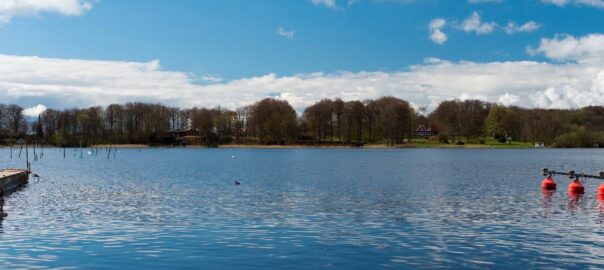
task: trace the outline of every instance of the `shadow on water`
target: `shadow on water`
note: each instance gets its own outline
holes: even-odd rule
[[[0,194],[2,198],[10,196],[11,194],[19,192],[24,191],[26,190],[29,184],[29,181],[26,182],[12,189],[10,189],[5,192],[1,190],[0,189]]]
[[[5,201],[5,197],[7,197],[14,193],[22,191],[26,189],[28,185],[27,181],[26,183],[22,184],[15,188],[7,190],[5,193],[4,190],[0,189],[0,229],[3,229],[2,228],[2,224],[4,220],[8,215],[4,210]],[[0,230],[0,233],[4,233],[2,232],[4,231]]]
[[[0,192],[0,226],[1,228],[2,221],[7,215],[8,214],[4,213],[4,197],[1,193],[1,190]]]

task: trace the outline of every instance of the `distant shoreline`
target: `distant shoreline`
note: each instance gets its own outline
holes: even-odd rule
[[[217,148],[221,148],[264,149],[499,149],[531,149],[526,147],[518,147],[514,146],[506,147],[499,147],[471,145],[446,145],[430,146],[409,144],[395,145],[371,144],[359,147],[351,146],[323,145],[325,146],[294,145],[221,145]]]
[[[127,149],[150,148],[205,148],[242,149],[536,149],[525,144],[520,145],[516,144],[509,145],[505,144],[496,145],[490,144],[467,144],[463,145],[451,144],[420,144],[408,143],[406,144],[387,145],[385,144],[368,144],[359,147],[347,145],[306,145],[298,144],[276,145],[244,144],[226,144],[215,147],[209,147],[202,145],[189,145],[185,147],[180,146],[166,145],[127,144],[102,144],[87,146],[83,148],[114,148]],[[60,146],[44,145],[43,148],[61,148]],[[12,147],[18,149],[21,145],[13,145]],[[12,146],[4,145],[0,148],[8,148]],[[593,148],[573,148],[576,149],[595,149]],[[80,148],[76,146],[66,148]],[[553,149],[555,147],[544,147]],[[39,144],[36,148],[42,147]],[[29,145],[30,149],[33,146]]]
[[[159,145],[129,144],[93,145],[88,147],[106,148],[110,146],[113,148],[212,148],[235,149],[535,149],[532,147],[513,145],[504,145],[504,144],[495,146],[491,145],[471,144],[466,145],[446,144],[431,144],[429,145],[408,143],[410,144],[385,145],[387,144],[369,144],[359,147],[344,145],[303,145],[299,144],[277,145],[244,144],[231,144],[219,145],[216,147],[209,147],[201,145],[189,145],[185,147],[168,145]]]
[[[101,145],[96,145],[86,146],[83,148],[109,148],[131,149],[146,148],[200,148],[247,149],[536,149],[532,147],[513,145],[499,145],[495,146],[491,145],[484,145],[474,144],[466,145],[444,144],[425,145],[421,144],[404,144],[396,145],[374,144],[370,144],[358,147],[354,146],[334,145],[298,145],[294,144],[288,145],[266,145],[244,144],[233,144],[219,145],[216,147],[209,147],[201,145],[189,145],[185,147],[169,145],[156,145],[134,144],[114,144],[108,145],[103,144]],[[44,145],[43,148],[61,148],[60,146]],[[0,148],[8,148],[12,146],[0,146]],[[13,148],[20,148],[20,145],[14,145]],[[579,149],[594,149],[592,148],[576,148]],[[76,146],[74,147],[66,147],[69,148],[80,148]],[[548,149],[553,147],[544,147]],[[41,147],[39,144],[37,148]]]

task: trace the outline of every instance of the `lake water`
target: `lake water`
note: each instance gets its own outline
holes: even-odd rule
[[[457,268],[604,268],[604,212],[596,195],[598,181],[588,180],[583,198],[569,198],[565,188],[570,180],[558,177],[559,190],[549,197],[540,190],[541,167],[564,170],[573,169],[593,173],[604,168],[604,150],[444,150],[418,149],[384,150],[271,149],[122,149],[108,160],[106,152],[90,155],[68,148],[65,160],[61,149],[45,149],[43,159],[33,162],[33,171],[44,178],[5,198],[4,212],[8,215],[0,223],[0,268],[32,267],[118,269],[129,268],[150,269],[356,269]],[[10,159],[9,149],[1,149],[0,160],[3,167],[24,167],[24,157]]]

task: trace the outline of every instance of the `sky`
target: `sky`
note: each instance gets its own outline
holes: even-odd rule
[[[604,0],[232,0],[144,0],[0,0],[0,102],[24,105],[29,116],[35,116],[46,108],[84,107],[136,101],[157,102],[180,107],[202,106],[235,108],[269,97],[287,100],[298,111],[321,99],[339,97],[345,100],[361,100],[389,95],[408,100],[414,107],[425,106],[433,110],[442,100],[475,98],[507,105],[546,108],[575,108],[591,105],[604,105]]]

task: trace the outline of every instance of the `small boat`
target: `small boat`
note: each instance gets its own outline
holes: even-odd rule
[[[0,172],[0,195],[2,196],[10,193],[16,190],[28,182],[30,172],[28,170],[20,169],[2,169]]]

